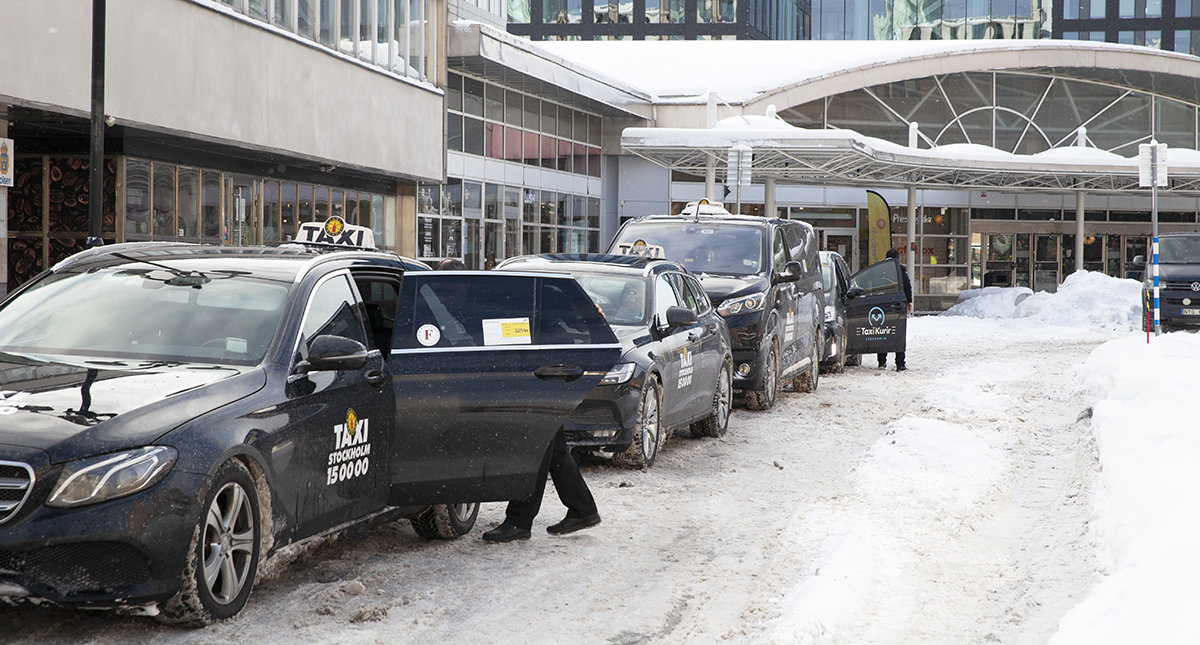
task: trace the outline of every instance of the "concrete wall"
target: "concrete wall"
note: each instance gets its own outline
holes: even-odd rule
[[[670,175],[667,169],[639,157],[621,155],[618,159],[618,173],[616,203],[617,218],[636,217],[653,214],[664,214],[670,212]]]
[[[276,151],[400,177],[440,181],[444,175],[443,136],[443,95],[431,85],[416,84],[251,20],[187,0],[107,0],[106,112],[127,125],[269,151]],[[4,0],[0,20],[0,39],[9,55],[0,69],[0,101],[86,116],[90,113],[91,4],[77,0]]]

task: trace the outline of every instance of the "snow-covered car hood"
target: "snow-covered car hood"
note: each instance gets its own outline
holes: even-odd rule
[[[758,275],[740,276],[742,277],[701,274],[699,277],[702,285],[714,304],[719,304],[726,299],[766,291],[770,285],[769,281],[766,277]]]
[[[1200,264],[1160,264],[1159,269],[1160,281],[1182,282],[1200,281]]]
[[[199,364],[172,363],[0,354],[0,443],[47,451],[53,463],[148,444],[186,421],[257,391],[265,385],[265,375],[260,368]]]

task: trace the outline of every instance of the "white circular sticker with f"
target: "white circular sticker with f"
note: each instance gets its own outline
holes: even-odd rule
[[[439,341],[441,337],[440,329],[436,325],[430,324],[425,324],[418,328],[417,333],[417,341],[423,346],[428,347],[436,345]]]

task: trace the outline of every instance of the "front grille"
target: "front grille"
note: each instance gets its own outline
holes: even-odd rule
[[[583,410],[577,410],[570,415],[569,421],[579,427],[598,426],[610,426],[616,424],[616,419],[611,409],[602,407]]]
[[[28,498],[32,490],[34,481],[34,473],[32,468],[23,463],[0,461],[0,525],[16,515]]]
[[[1192,286],[1194,283],[1200,285],[1200,281],[1163,281],[1161,284],[1161,288],[1167,290],[1189,291],[1193,291]]]
[[[85,593],[108,593],[143,582],[150,577],[150,563],[131,545],[113,542],[86,542],[58,545],[30,551],[0,551],[0,572],[15,574],[30,584],[47,587],[64,596]]]

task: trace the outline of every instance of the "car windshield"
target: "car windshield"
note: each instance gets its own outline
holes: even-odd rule
[[[763,258],[763,229],[757,226],[734,224],[701,223],[672,221],[668,222],[649,222],[625,228],[613,244],[613,249],[618,244],[633,244],[640,240],[651,246],[662,247],[665,258],[679,262],[695,274],[748,275],[758,274],[764,267]]]
[[[599,307],[610,325],[645,325],[647,320],[648,283],[644,278],[615,275],[599,275],[575,274],[576,280]]]
[[[822,263],[822,277],[824,289],[827,293],[831,293],[833,290],[834,281],[833,272],[833,260],[830,258],[823,258]]]
[[[1200,237],[1194,236],[1169,237],[1165,236],[1160,239],[1159,258],[1160,263],[1171,264],[1189,264],[1200,263]]]
[[[0,307],[0,352],[96,356],[177,362],[256,364],[262,359],[278,325],[288,287],[233,271],[187,272],[136,263],[119,268],[66,271],[48,276]]]

